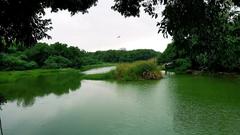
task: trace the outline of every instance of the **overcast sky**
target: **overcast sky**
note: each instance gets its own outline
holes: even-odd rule
[[[140,18],[133,18],[135,17],[126,18],[122,16],[117,12],[110,9],[113,4],[110,0],[99,0],[97,6],[90,9],[88,14],[79,13],[73,16],[72,16],[66,11],[62,11],[55,13],[50,13],[50,10],[47,10],[46,18],[52,19],[53,30],[47,33],[53,37],[49,40],[45,39],[41,41],[43,42],[52,43],[57,42],[66,43],[72,46],[77,46],[81,49],[88,51],[104,50],[126,48],[127,50],[138,49],[153,49],[157,51],[164,51],[167,45],[167,44],[171,42],[171,38],[164,39],[162,35],[157,33],[158,29],[156,25],[157,20],[152,19],[151,17],[144,13],[141,14]]]

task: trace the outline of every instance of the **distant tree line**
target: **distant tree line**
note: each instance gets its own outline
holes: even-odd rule
[[[129,51],[117,50],[100,51],[94,52],[87,52],[76,47],[69,46],[66,44],[56,43],[49,45],[45,43],[38,43],[31,48],[27,48],[21,47],[17,44],[13,44],[7,49],[5,53],[0,53],[0,70],[24,70],[40,68],[54,68],[52,69],[61,68],[80,68],[83,66],[97,64],[106,63],[129,62],[140,60],[144,60],[149,59],[156,57],[160,53],[153,50],[143,49]]]
[[[157,52],[151,49],[139,49],[137,50],[126,51],[124,50],[114,50],[102,51],[98,51],[94,53],[89,53],[89,57],[90,56],[101,61],[106,62],[114,63],[119,62],[131,62],[141,60],[147,60],[156,57],[161,52]]]

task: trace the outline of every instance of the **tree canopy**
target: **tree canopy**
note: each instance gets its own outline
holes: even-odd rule
[[[9,46],[14,41],[18,43],[23,44],[27,47],[31,47],[33,45],[39,40],[43,38],[49,38],[51,37],[45,33],[53,28],[49,25],[51,24],[51,19],[42,19],[45,14],[44,8],[51,8],[53,13],[59,10],[67,10],[73,14],[79,12],[86,13],[88,8],[96,4],[97,0],[29,0],[0,0],[0,39],[1,43],[0,47],[1,51]]]
[[[114,0],[114,4],[111,8],[126,17],[140,15],[141,8],[152,17],[157,18],[162,14],[162,18],[157,25],[159,28],[159,32],[162,32],[165,36],[172,35],[177,51],[176,52],[176,57],[181,58],[188,58],[192,63],[192,67],[203,67],[212,70],[231,70],[236,69],[239,65],[240,23],[240,16],[238,10],[240,4],[240,0]],[[43,38],[50,38],[50,36],[46,34],[47,31],[52,29],[50,19],[43,19],[44,11],[45,8],[51,8],[53,13],[59,10],[68,10],[73,15],[79,12],[86,13],[89,8],[97,4],[97,0],[30,0],[0,0],[0,51],[4,51],[12,42],[16,42],[20,46],[31,47],[39,40]],[[159,5],[164,5],[165,7],[162,13],[159,13]]]

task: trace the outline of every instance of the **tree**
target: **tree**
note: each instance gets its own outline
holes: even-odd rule
[[[208,2],[202,2],[195,5],[197,3],[190,3],[194,9],[187,9],[186,13],[180,14],[183,11],[179,8],[178,10],[179,4],[171,5],[167,5],[165,11],[164,10],[165,17],[162,23],[165,24],[168,30],[173,37],[177,50],[177,56],[181,58],[189,57],[192,63],[192,68],[197,69],[206,69],[210,71],[232,71],[238,67],[239,63],[236,57],[236,48],[232,40],[239,40],[238,36],[232,34],[231,28],[234,24],[233,20],[234,16],[238,16],[238,12],[232,11],[232,1],[210,1]],[[166,16],[172,11],[176,11],[174,16],[178,16],[180,18],[175,18],[171,16]],[[189,11],[193,11],[199,15],[196,17]],[[232,57],[235,57],[233,60]]]
[[[158,18],[159,15],[158,10],[158,6],[161,4],[166,6],[162,13],[163,19],[156,25],[160,27],[158,32],[162,32],[165,36],[172,35],[176,49],[176,54],[178,58],[188,57],[192,64],[193,68],[203,67],[213,71],[216,70],[233,70],[239,67],[239,54],[237,54],[239,51],[239,11],[238,13],[235,7],[240,7],[240,0],[114,0],[115,3],[112,7],[112,9],[119,12],[126,17],[133,16],[138,16],[142,6],[146,12],[153,17]],[[45,33],[52,28],[48,25],[52,23],[47,19],[42,19],[42,17],[45,13],[43,8],[51,8],[53,12],[57,12],[59,10],[67,10],[72,13],[72,15],[78,12],[86,13],[88,9],[97,3],[97,0],[67,0],[63,1],[59,0],[31,0],[33,1],[25,0],[0,0],[0,41],[1,51],[8,47],[10,42],[24,43],[26,47],[30,47],[38,40],[44,37],[51,37]],[[115,52],[111,52],[111,54],[116,60],[119,58],[115,58]],[[235,58],[229,58],[233,56]]]
[[[51,8],[53,13],[59,10],[68,10],[72,15],[78,12],[86,13],[88,8],[96,4],[97,0],[40,0],[0,0],[0,52],[3,51],[10,46],[12,42],[22,43],[27,47],[31,47],[39,40],[43,38],[50,38],[50,36],[46,34],[47,31],[52,29],[51,25],[51,20],[42,18],[45,13],[44,8]]]

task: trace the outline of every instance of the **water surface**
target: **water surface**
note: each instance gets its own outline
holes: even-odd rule
[[[110,71],[115,69],[117,67],[115,66],[111,66],[109,67],[104,67],[93,69],[83,72],[85,74],[93,74],[106,73]]]
[[[193,76],[183,75],[167,76],[163,79],[159,81],[118,82],[80,80],[79,75],[56,75],[31,77],[25,77],[13,83],[4,83],[0,84],[0,94],[7,99],[7,103],[2,105],[1,116],[3,130],[5,135],[238,135],[240,132],[240,80],[236,78],[221,78],[202,76]]]

